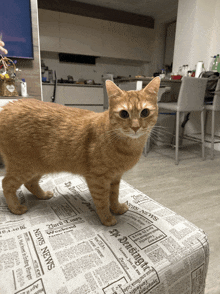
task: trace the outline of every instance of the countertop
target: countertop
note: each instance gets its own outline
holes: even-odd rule
[[[114,79],[114,82],[117,83],[131,82],[138,81],[148,82],[152,80],[155,77],[145,77],[141,78],[142,77],[138,78],[128,78]],[[176,80],[163,78],[162,80],[161,78],[161,82],[164,82],[168,83],[166,82],[175,83],[181,83],[181,80]]]
[[[80,84],[72,83],[74,84],[70,83],[57,83],[57,86],[66,86],[81,87],[92,87],[101,88],[104,86],[100,84],[91,85],[87,84]],[[42,85],[54,86],[54,83],[42,83]]]

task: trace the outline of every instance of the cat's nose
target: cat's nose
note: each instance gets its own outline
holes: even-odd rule
[[[132,131],[133,129],[135,133],[141,128],[139,127],[131,127]]]

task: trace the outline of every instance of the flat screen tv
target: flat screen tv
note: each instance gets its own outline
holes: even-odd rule
[[[33,53],[32,31],[31,12],[30,0],[2,0],[0,6],[0,35],[2,35],[2,39],[5,43],[5,47],[8,51],[7,57],[12,58],[19,58],[32,59],[34,58]]]

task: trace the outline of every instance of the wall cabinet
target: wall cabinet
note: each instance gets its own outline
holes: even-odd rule
[[[39,24],[40,44],[40,50],[43,51],[55,51],[59,52],[60,41],[59,36],[59,13],[57,12],[46,10],[39,10]]]
[[[140,61],[146,62],[150,62],[151,58],[155,33],[153,29],[146,28],[113,22],[59,12],[39,9],[39,26],[41,51],[48,51],[68,53],[78,54],[91,55]]]

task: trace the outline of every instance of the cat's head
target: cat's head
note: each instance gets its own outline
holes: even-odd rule
[[[158,116],[157,96],[160,84],[160,78],[156,77],[143,89],[139,91],[132,90],[130,91],[124,91],[115,85],[112,81],[108,80],[106,82],[106,89],[108,94],[109,100],[109,112],[110,122],[113,128],[119,132],[124,136],[127,136],[134,139],[138,138],[144,135],[149,134],[152,128],[155,124],[157,120]]]

